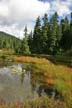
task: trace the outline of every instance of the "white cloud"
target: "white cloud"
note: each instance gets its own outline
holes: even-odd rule
[[[36,0],[10,0],[10,6],[9,4],[10,8],[10,14],[14,16],[12,17],[16,20],[32,20],[35,19],[39,14],[41,16],[42,15],[47,11],[48,11],[50,7],[49,4],[50,3],[45,4]]]
[[[5,4],[1,3],[0,4],[0,17],[4,17],[8,16],[8,8]]]
[[[16,32],[18,31],[15,29],[15,32],[14,32],[12,28],[13,25],[15,28],[18,27],[20,28],[19,26],[21,26],[22,30],[25,25],[29,25],[30,29],[29,27],[29,32],[30,30],[33,26],[34,25],[32,21],[36,21],[35,20],[37,16],[42,16],[44,13],[49,11],[50,9],[50,5],[49,3],[45,3],[44,5],[44,3],[37,0],[3,0],[1,1],[0,2],[0,19],[3,21],[0,21],[4,26],[9,25],[9,27],[7,26],[8,27],[3,27],[2,25],[2,27],[4,31],[10,31],[11,34],[13,32],[16,34],[18,33],[15,33]],[[18,26],[16,26],[17,23]],[[18,30],[19,32],[19,29],[17,28]],[[1,28],[0,30],[2,30]],[[10,30],[11,28],[11,31]]]
[[[60,0],[53,0],[53,1],[44,3],[40,1],[36,0],[1,0],[0,3],[0,30],[10,33],[19,37],[20,36],[22,37],[24,26],[27,25],[28,27],[29,33],[32,28],[33,30],[34,23],[37,17],[40,16],[42,17],[44,14],[44,13],[48,13],[50,15],[51,12],[52,14],[56,11],[58,12],[59,16],[62,16],[66,14],[68,14],[72,11],[69,8],[71,5],[72,0],[64,0],[66,1],[62,0],[64,1]]]
[[[9,2],[5,2],[5,0],[2,0],[4,1],[0,3],[0,9],[1,15],[0,16],[4,16],[9,18],[11,18],[7,20],[13,21],[11,20],[15,21],[19,21],[23,20],[27,21],[31,21],[36,19],[36,17],[40,15],[41,16],[46,12],[48,12],[50,8],[50,4],[49,3],[45,3],[44,5],[44,3],[37,0],[9,0]]]
[[[71,10],[70,11],[69,7],[71,4],[71,0],[64,1],[56,0],[52,2],[51,1],[51,5],[52,9],[51,7],[51,13],[55,13],[53,12],[57,11],[58,15],[61,16],[68,14],[70,14]]]

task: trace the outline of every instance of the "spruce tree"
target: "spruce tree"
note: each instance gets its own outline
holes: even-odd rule
[[[56,48],[57,52],[60,52],[61,50],[61,44],[62,34],[63,36],[62,32],[62,28],[61,24],[59,24],[57,30],[56,43]]]
[[[46,13],[43,18],[42,33],[41,41],[42,53],[48,53],[48,17]]]
[[[27,27],[25,27],[24,32],[24,37],[21,44],[21,54],[24,55],[22,54],[26,55],[29,55],[30,53],[30,51],[28,43],[28,36],[27,31]]]
[[[69,21],[67,17],[67,15],[64,20],[61,21],[62,23],[61,22],[62,26],[62,30],[63,34],[62,39],[61,41],[63,50],[66,51],[68,48],[69,50],[69,40],[70,30],[70,26]]]
[[[31,31],[28,37],[28,44],[31,52],[33,52],[33,43],[32,45],[33,39],[33,35],[32,31]]]
[[[55,54],[56,52],[56,46],[57,34],[58,22],[58,15],[56,11],[55,13],[52,17],[50,21],[50,49],[49,47],[51,54]]]
[[[69,53],[72,57],[72,13],[71,11],[71,16],[70,25],[69,38],[69,43],[68,41],[69,47]]]
[[[32,45],[33,43],[33,53],[41,53],[41,24],[40,17],[38,17],[36,21],[35,27],[34,27],[33,40]]]

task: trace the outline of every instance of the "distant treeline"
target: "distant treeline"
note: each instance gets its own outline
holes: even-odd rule
[[[14,49],[15,53],[22,54],[22,55],[31,54],[49,54],[54,55],[58,53],[65,53],[70,52],[68,53],[72,54],[72,12],[71,14],[70,21],[67,17],[67,16],[63,19],[60,20],[59,16],[58,16],[57,12],[55,12],[52,17],[48,19],[48,15],[46,13],[42,19],[39,16],[36,20],[36,22],[34,27],[34,31],[29,34],[27,32],[27,26],[25,27],[24,32],[24,36],[23,40],[20,40],[14,37],[10,36],[7,37],[7,36],[2,37],[0,32],[0,48],[10,48]]]
[[[0,50],[3,49],[8,49],[6,50],[11,49],[18,53],[20,51],[18,50],[21,44],[21,40],[13,36],[3,32],[0,32]]]

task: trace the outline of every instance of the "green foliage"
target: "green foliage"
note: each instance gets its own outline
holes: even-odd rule
[[[47,45],[48,39],[48,27],[49,29],[48,21],[48,17],[46,13],[43,18],[42,33],[41,40],[41,44],[42,50],[41,48],[43,54],[44,52],[47,53],[48,51],[47,52],[48,47],[48,43]]]
[[[57,37],[57,33],[58,23],[58,16],[56,12],[52,17],[50,23],[50,49],[53,55],[54,54],[56,53],[56,42],[57,38],[55,37]]]
[[[38,17],[36,21],[35,27],[34,27],[33,40],[32,45],[33,43],[33,53],[41,53],[41,24],[40,17]]]
[[[63,47],[64,51],[69,50],[70,49],[72,45],[71,44],[72,40],[72,36],[71,35],[72,31],[70,29],[70,25],[67,17],[64,17],[66,18],[61,21],[62,23],[61,22],[62,27],[62,31],[63,35],[61,41],[62,49]]]
[[[33,48],[33,43],[32,45],[33,39],[33,35],[32,31],[31,31],[28,37],[28,43],[31,53],[33,50],[32,51]]]
[[[61,47],[61,43],[62,33],[62,26],[60,25],[59,24],[57,30],[57,34],[56,39],[57,37],[56,42],[56,46],[57,52],[59,52]]]
[[[29,55],[30,53],[29,46],[28,45],[27,38],[25,38],[22,40],[21,49],[21,54],[24,55],[22,54],[26,55]]]
[[[60,23],[59,21],[58,23],[58,15],[56,11],[54,14],[50,19],[50,21],[48,21],[48,18],[47,14],[45,14],[41,22],[40,17],[37,18],[36,23],[34,28],[33,39],[32,37],[32,42],[31,42],[33,47],[31,47],[32,52],[33,51],[32,53],[48,54],[50,54],[54,55],[60,52],[61,53],[62,51],[66,52],[66,51],[71,49],[72,47],[72,13],[71,15],[71,19],[70,24],[68,19],[66,15],[65,19],[61,19]],[[42,21],[42,26],[41,24]]]
[[[5,49],[9,50],[10,49],[14,50],[15,54],[17,52],[16,49],[20,50],[19,49],[21,41],[21,40],[11,35],[7,34],[3,32],[0,32],[0,49]]]
[[[24,32],[25,32],[24,35],[25,36],[22,41],[20,49],[21,49],[20,52],[22,55],[29,55],[31,53],[29,48],[28,41],[27,28],[26,26]]]

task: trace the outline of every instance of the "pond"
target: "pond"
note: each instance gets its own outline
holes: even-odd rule
[[[25,64],[17,63],[10,63],[12,64],[8,66],[4,66],[0,67],[0,101],[2,100],[8,102],[15,101],[13,102],[17,101],[24,102],[22,101],[33,99],[39,96],[44,96],[48,94],[48,90],[46,85],[42,82],[40,80],[40,75],[39,78],[35,78],[37,77],[39,77],[35,75],[34,77],[34,75],[31,71],[27,66],[27,68],[23,65]],[[49,93],[52,93],[52,96],[56,95],[54,94],[56,93],[52,91]]]

